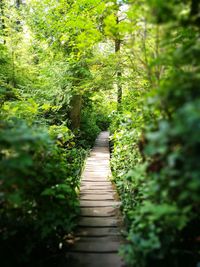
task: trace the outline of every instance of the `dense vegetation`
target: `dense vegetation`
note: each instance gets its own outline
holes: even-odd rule
[[[102,96],[100,92],[95,107],[91,99],[96,93],[88,90],[92,77],[84,55],[85,51],[79,52],[73,43],[71,48],[59,44],[61,36],[55,37],[56,27],[60,27],[59,20],[55,22],[54,9],[49,6],[49,2],[32,1],[25,4],[19,1],[1,1],[0,61],[0,176],[1,180],[0,209],[1,257],[1,264],[8,266],[45,266],[50,264],[61,247],[67,246],[68,242],[72,239],[72,232],[76,224],[76,217],[79,213],[78,192],[80,176],[88,150],[99,132],[104,126],[102,114],[103,104],[100,104]],[[82,117],[78,114],[80,109],[78,102],[82,102]],[[64,2],[62,6],[57,5],[56,10],[60,13]],[[76,38],[76,34],[72,32],[70,38]],[[45,21],[48,16],[50,21],[45,25]],[[46,11],[46,19],[41,13]],[[89,46],[87,53],[91,53]],[[75,7],[79,8],[78,3]]]
[[[59,263],[56,257],[61,250],[66,251],[68,244],[73,241],[73,232],[79,210],[78,196],[81,172],[84,165],[84,160],[98,133],[110,127],[111,141],[113,181],[116,183],[122,203],[122,212],[126,228],[125,235],[127,242],[121,247],[120,252],[128,266],[147,267],[151,266],[174,267],[198,267],[200,263],[200,228],[200,214],[199,210],[200,198],[200,89],[200,3],[196,0],[148,0],[111,1],[105,0],[79,0],[75,1],[37,0],[0,0],[0,183],[0,234],[1,262],[3,266],[48,266]]]
[[[127,262],[132,266],[198,266],[199,258],[199,224],[200,220],[198,208],[200,199],[199,138],[200,109],[199,72],[200,45],[199,40],[199,16],[200,8],[196,1],[149,1],[149,7],[133,5],[130,11],[130,16],[138,27],[132,27],[134,38],[131,45],[134,68],[130,74],[133,81],[130,82],[130,88],[124,99],[121,112],[115,115],[112,127],[114,146],[112,165],[117,185],[123,201],[123,211],[125,215],[128,231],[128,244],[122,248],[121,253]],[[141,14],[146,14],[146,18],[141,19]],[[133,17],[137,12],[138,16]]]

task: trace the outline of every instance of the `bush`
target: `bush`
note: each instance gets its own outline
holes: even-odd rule
[[[122,201],[124,214],[127,224],[127,244],[121,249],[121,253],[129,266],[147,267],[154,266],[166,267],[168,266],[175,267],[179,266],[192,267],[198,266],[200,261],[199,246],[200,231],[198,226],[200,222],[200,213],[198,208],[200,203],[200,171],[199,167],[200,157],[200,143],[199,139],[200,131],[200,93],[198,89],[199,83],[199,50],[197,34],[188,34],[188,30],[180,29],[183,39],[181,44],[169,53],[174,65],[169,66],[156,91],[151,91],[146,103],[144,95],[138,95],[139,102],[134,99],[132,110],[127,120],[127,101],[123,103],[124,111],[116,115],[112,125],[114,148],[112,156],[112,165],[114,176]],[[192,67],[188,67],[191,61],[193,57]],[[131,105],[131,95],[129,95],[129,105]]]
[[[88,108],[85,108],[82,113],[81,121],[81,125],[79,135],[77,135],[77,140],[78,144],[85,148],[90,147],[93,145],[95,140],[97,136],[100,132],[100,128],[97,125],[97,118],[95,113],[92,109]]]
[[[97,114],[97,117],[96,122],[98,127],[103,131],[109,130],[108,129],[110,125],[110,121],[111,123],[110,117],[106,114],[99,114],[101,113]]]
[[[60,243],[65,243],[64,236],[71,232],[75,225],[75,218],[79,211],[79,205],[76,190],[79,185],[79,179],[83,161],[85,154],[85,150],[78,150],[75,148],[65,149],[57,145],[54,140],[50,138],[48,133],[43,129],[33,128],[28,127],[25,122],[18,119],[14,119],[9,122],[2,121],[0,125],[0,177],[1,181],[0,210],[1,223],[0,221],[2,254],[1,263],[5,263],[10,266],[23,266],[35,262],[38,254],[57,250]],[[37,267],[39,263],[36,262]]]

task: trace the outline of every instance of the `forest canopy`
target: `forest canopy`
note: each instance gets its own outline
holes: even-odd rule
[[[127,266],[148,267],[152,266],[173,267],[198,267],[200,263],[200,214],[199,210],[200,198],[200,57],[200,2],[196,0],[75,0],[0,0],[0,232],[1,262],[2,266],[51,266],[52,262],[50,255],[58,255],[63,250],[68,250],[69,242],[77,223],[77,217],[80,211],[79,199],[80,179],[86,157],[100,131],[109,130],[110,136],[112,179],[116,185],[122,204],[121,208],[125,226],[124,237],[126,241],[119,251]]]

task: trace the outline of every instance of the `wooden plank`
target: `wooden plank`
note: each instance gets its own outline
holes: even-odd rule
[[[89,178],[85,179],[85,178],[81,180],[81,184],[89,182],[87,183],[95,183],[97,184],[102,183],[106,183],[104,182],[111,184],[111,182],[110,181],[106,179],[94,178]]]
[[[75,267],[81,266],[82,267],[122,267],[123,265],[123,263],[120,257],[115,253],[108,253],[104,254],[94,253],[84,253],[84,254],[76,252],[71,252],[67,254],[67,256],[66,260],[67,264],[66,266]]]
[[[80,240],[76,243],[70,249],[71,251],[84,252],[102,253],[103,252],[107,253],[118,252],[120,246],[120,242],[118,237],[116,236],[110,236],[106,237],[97,237],[99,238],[93,237],[80,237]]]
[[[97,173],[95,173],[91,174],[90,171],[86,171],[88,172],[86,174],[82,176],[82,179],[91,179],[91,178],[95,179],[99,180],[97,179],[101,180],[99,179],[109,180],[109,178],[111,175],[107,172],[105,170],[104,174],[100,175]]]
[[[99,195],[95,194],[91,194],[83,193],[80,195],[82,201],[83,200],[114,200],[114,197],[112,193],[108,194],[107,192],[107,194],[103,193],[105,194],[97,194]]]
[[[105,167],[105,164],[99,165],[99,164],[96,166],[86,166],[84,171],[83,172],[83,176],[87,175],[91,174],[89,175],[93,175],[97,174],[97,172],[101,174],[102,175],[108,174],[112,171],[109,170],[109,167]],[[95,172],[94,170],[95,167]]]
[[[87,172],[87,175],[82,176],[82,180],[87,179],[85,180],[91,179],[96,180],[100,180],[109,181],[109,179],[110,175],[104,173],[104,175],[93,174],[93,175],[90,174],[89,176]]]
[[[118,207],[120,206],[120,202],[114,201],[99,201],[81,200],[80,203],[80,207]]]
[[[82,176],[82,177],[86,177],[88,176],[90,177],[92,176],[99,177],[97,176],[102,177],[108,177],[110,175],[110,171],[106,170],[103,170],[102,172],[102,167],[98,168],[97,167],[95,172],[92,172],[92,168],[95,168],[95,166],[93,167],[91,167],[91,169],[86,171],[85,169],[85,171]]]
[[[120,234],[119,229],[118,229],[115,227],[83,227],[79,226],[77,230],[76,235],[78,237],[82,237],[86,236],[97,237],[113,236],[120,236]]]
[[[82,178],[81,183],[87,183],[85,182],[89,183],[93,183],[93,182],[97,184],[98,186],[98,183],[102,183],[105,182],[111,185],[112,185],[112,182],[108,179],[104,177],[100,178],[101,177],[91,177],[87,178]]]
[[[100,187],[102,182],[102,186],[112,186],[112,183],[106,179],[92,178],[89,179],[91,180],[81,180],[81,187],[83,183],[84,184],[94,185],[98,187],[99,185]]]
[[[92,194],[98,195],[107,194],[111,194],[115,196],[116,194],[116,193],[113,189],[111,190],[106,190],[106,191],[102,189],[101,190],[99,189],[100,190],[90,189],[84,189],[86,190],[81,190],[81,193],[79,194],[89,194],[87,195]]]
[[[102,217],[108,216],[112,216],[116,214],[117,214],[117,208],[111,207],[88,207],[86,208],[82,207],[81,210],[81,215],[84,216],[92,216],[90,217],[95,216],[95,217],[98,216],[104,216]]]
[[[85,179],[85,178],[81,180],[81,184],[87,184],[85,183],[89,184],[93,184],[95,183],[97,185],[105,184],[107,185],[111,185],[111,182],[105,178],[100,178],[102,179],[96,178],[94,178],[90,177],[92,178],[87,179],[89,178]]]
[[[101,200],[101,196],[103,200],[103,196],[106,197],[113,197],[115,194],[116,193],[112,190],[108,191],[100,190],[96,191],[98,190],[84,190],[80,192],[80,196],[82,197],[83,196],[87,196],[87,195],[91,197],[94,196],[94,197],[97,196],[99,200],[100,198]],[[97,194],[98,193],[100,194]]]
[[[119,223],[117,219],[118,218],[112,217],[106,217],[108,218],[102,217],[82,217],[79,221],[78,225],[80,226],[95,227],[117,227]]]
[[[110,187],[111,185],[112,184],[108,181],[92,181],[88,182],[87,180],[87,182],[83,181],[81,183],[81,187],[86,186],[93,186],[94,188],[94,186],[98,188],[100,186],[106,186]]]
[[[73,261],[67,266],[74,267],[122,267],[123,263],[117,253],[121,242],[120,227],[118,227],[121,223],[119,212],[119,208],[120,202],[116,198],[116,190],[110,181],[111,173],[110,167],[109,165],[110,155],[108,147],[108,132],[103,132],[97,139],[95,147],[92,150],[90,156],[87,161],[82,177],[80,189],[80,198],[81,214],[78,227],[76,233],[77,241],[71,249],[70,258],[72,255]]]
[[[92,189],[99,190],[99,189],[106,190],[111,190],[114,188],[110,185],[97,185],[93,184],[95,185],[89,184],[91,185],[84,184],[86,185],[81,185],[80,188],[80,190],[88,189]]]

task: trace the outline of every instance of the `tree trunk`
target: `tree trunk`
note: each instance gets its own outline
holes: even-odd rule
[[[5,22],[3,16],[4,18],[4,11],[5,5],[3,1],[4,0],[0,0],[0,13],[1,19],[0,17],[1,22],[1,26],[2,32],[3,37],[5,37]],[[4,38],[3,42],[5,45],[6,41],[5,38]]]
[[[145,65],[144,67],[146,68],[147,76],[148,79],[151,87],[153,86],[152,78],[152,74],[151,67],[150,68],[148,57],[147,46],[146,41],[147,43],[147,22],[145,18],[144,25],[144,31],[142,40],[143,44],[144,58]]]
[[[21,0],[16,0],[16,7],[19,8],[21,7],[19,6],[23,3],[22,2]]]
[[[192,21],[198,26],[200,26],[200,18],[199,14],[200,10],[200,5],[199,0],[193,0],[191,1],[191,5],[190,16]]]
[[[116,76],[117,74],[117,98],[118,108],[119,110],[122,100],[122,90],[123,90],[121,81],[122,75],[120,63],[119,61],[119,65],[116,67],[118,68],[117,71]],[[120,36],[117,34],[115,41],[115,51],[116,55],[120,53],[121,47],[121,43]],[[117,24],[119,24],[119,20],[118,16],[116,16],[116,20]]]
[[[72,130],[80,128],[81,113],[82,101],[82,95],[74,95],[71,100],[70,103],[71,109],[70,107],[70,112],[69,116],[71,121],[71,128]]]
[[[18,31],[22,31],[22,27],[21,22],[22,21],[18,20],[16,22],[17,25],[16,30]],[[16,0],[16,9],[18,9],[19,10],[22,4],[22,0]]]
[[[13,87],[16,87],[16,83],[15,70],[15,53],[12,47],[12,82],[11,83]]]
[[[157,23],[156,28],[156,33],[155,48],[156,52],[155,50],[155,55],[156,59],[158,59],[160,55],[160,27]],[[159,65],[157,65],[155,69],[156,82],[155,87],[157,87],[160,80],[162,69],[163,67]]]

